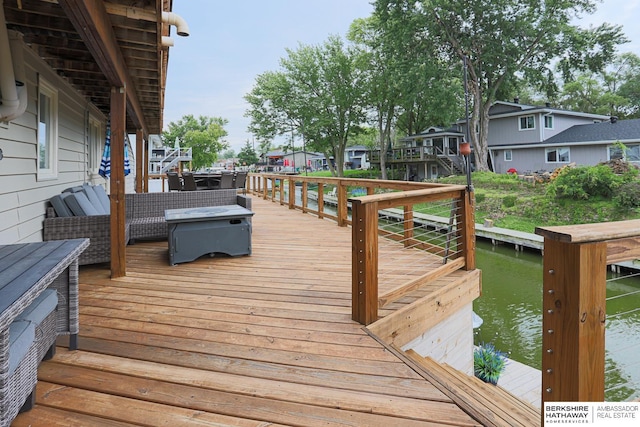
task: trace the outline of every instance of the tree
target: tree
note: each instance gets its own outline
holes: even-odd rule
[[[344,152],[349,136],[363,120],[361,72],[356,63],[354,49],[345,45],[339,37],[332,36],[321,46],[308,46],[302,45],[296,50],[287,50],[288,56],[280,60],[281,70],[277,72],[267,72],[258,76],[251,92],[245,96],[250,106],[245,115],[251,118],[249,129],[261,142],[278,136],[291,137],[295,135],[303,138],[307,148],[321,152],[328,158],[334,157],[336,169],[330,164],[332,174],[343,176]]]
[[[621,115],[621,110],[627,108],[629,101],[623,97],[609,90],[602,78],[594,73],[584,73],[579,75],[573,80],[568,82],[563,85],[559,101],[559,107],[569,110],[593,113],[613,116],[617,116]]]
[[[627,118],[640,118],[640,57],[632,53],[626,53],[619,56],[617,60],[614,64],[614,70],[613,74],[620,77],[619,82],[615,89],[616,94],[628,100],[628,106],[621,112],[620,116]]]
[[[615,116],[621,119],[630,118],[636,118],[640,116],[640,58],[632,53],[625,53],[617,56],[605,69],[598,73],[588,71],[579,73],[572,73],[569,80],[561,84],[561,89],[557,103],[559,107],[572,110]]]
[[[245,144],[242,148],[238,154],[238,160],[240,164],[249,166],[258,163],[259,159],[255,151],[249,141],[247,140]]]
[[[458,76],[453,75],[451,66],[439,60],[435,47],[420,36],[421,20],[418,15],[406,14],[404,8],[388,10],[377,10],[371,18],[357,20],[350,26],[349,37],[361,50],[360,60],[366,76],[366,99],[370,114],[369,120],[371,125],[376,126],[379,137],[377,147],[383,155],[392,141],[392,132],[408,135],[418,133],[430,125],[448,125],[460,115],[461,84],[458,71]],[[382,178],[386,179],[386,157],[380,156]]]
[[[614,58],[616,45],[626,41],[619,26],[602,25],[596,28],[583,29],[570,25],[571,18],[582,13],[591,13],[594,9],[594,0],[550,0],[543,2],[535,0],[478,0],[470,2],[462,2],[450,0],[423,0],[419,2],[404,0],[376,0],[376,11],[401,10],[403,14],[420,16],[423,22],[421,36],[441,49],[441,54],[449,60],[460,64],[467,58],[468,83],[471,105],[470,129],[479,129],[470,133],[475,152],[477,170],[488,170],[488,151],[487,142],[489,119],[489,109],[504,88],[516,85],[519,78],[524,78],[549,91],[555,80],[548,77],[553,73],[549,65],[558,60],[565,74],[573,70],[599,71]]]
[[[168,126],[168,130],[163,132],[162,136],[164,141],[169,144],[178,140],[182,147],[192,148],[193,165],[194,169],[206,168],[210,166],[217,160],[219,152],[228,148],[228,143],[222,139],[228,135],[224,127],[228,123],[226,119],[214,117],[199,116],[197,120],[193,115],[186,115],[177,122],[170,122]]]
[[[223,159],[232,159],[236,157],[236,155],[235,150],[234,150],[230,148],[228,149],[227,149],[222,153],[220,157]]]

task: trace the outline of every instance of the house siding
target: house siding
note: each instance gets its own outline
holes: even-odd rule
[[[591,166],[607,160],[607,152],[609,144],[584,145],[559,144],[552,146],[545,146],[537,148],[521,148],[512,150],[512,161],[504,161],[504,149],[495,149],[491,150],[494,163],[494,169],[496,173],[506,173],[509,169],[513,168],[522,173],[545,170],[550,172],[557,168],[568,164],[559,162],[549,163],[546,162],[546,148],[555,148],[566,147],[570,148],[570,162],[579,165]]]
[[[8,124],[4,123],[0,126],[0,146],[3,150],[4,158],[0,163],[0,244],[42,241],[42,226],[48,199],[70,186],[81,184],[88,179],[85,127],[85,119],[87,111],[91,110],[95,117],[105,118],[52,70],[30,49],[24,46],[25,71],[27,76],[28,104],[25,113]],[[37,112],[38,80],[40,76],[58,90],[58,133],[57,176],[51,179],[37,180]]]

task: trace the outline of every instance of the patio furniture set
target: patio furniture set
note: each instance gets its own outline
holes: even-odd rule
[[[44,222],[44,242],[0,245],[0,427],[8,427],[19,412],[31,409],[35,402],[35,386],[37,382],[37,370],[41,361],[54,356],[57,336],[63,334],[70,334],[69,349],[76,350],[79,327],[78,296],[78,265],[110,261],[110,200],[102,187],[85,184],[67,190],[51,199]],[[190,192],[148,193],[126,194],[126,239],[131,242],[137,239],[169,239],[170,264],[192,261],[203,255],[223,252],[233,256],[251,254],[251,199],[233,189]]]
[[[78,298],[78,257],[89,245],[88,238],[61,241],[0,245],[0,427],[8,427],[19,412],[31,409],[35,401],[35,392],[38,365],[43,359],[53,358],[57,335],[70,334],[69,350],[77,350],[77,335],[79,327]]]
[[[218,173],[195,173],[184,171],[181,176],[176,172],[167,172],[169,191],[187,191],[221,189],[244,189],[246,182],[247,172],[241,171],[235,172],[225,171]]]
[[[90,239],[90,247],[80,256],[79,265],[110,262],[110,216],[107,202],[109,200],[101,186],[86,185],[68,189],[50,200],[52,206],[47,209],[47,216],[44,221],[44,241],[86,237]],[[251,197],[238,193],[236,189],[187,191],[155,193],[134,193],[125,195],[126,211],[125,240],[130,243],[143,239],[168,239],[168,228],[164,210],[198,208],[217,206],[238,205],[251,210]],[[102,210],[98,209],[102,204]]]

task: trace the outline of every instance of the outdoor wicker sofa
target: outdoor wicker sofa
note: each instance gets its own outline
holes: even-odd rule
[[[35,399],[34,391],[37,380],[37,369],[40,361],[54,355],[57,335],[70,334],[69,349],[77,350],[77,336],[79,328],[78,297],[78,255],[90,244],[87,239],[4,245],[0,245],[0,349],[0,427],[8,427],[20,411],[32,409]]]
[[[251,210],[251,197],[238,193],[236,189],[225,190],[208,190],[173,192],[141,193],[125,194],[125,201],[126,220],[125,229],[125,240],[130,243],[143,239],[166,239],[168,234],[167,225],[164,218],[164,210],[169,209],[190,208],[238,204]],[[80,257],[79,261],[80,265],[110,262],[110,214],[60,217],[52,206],[47,209],[47,216],[44,221],[43,227],[44,241],[85,237],[90,239],[90,246]]]

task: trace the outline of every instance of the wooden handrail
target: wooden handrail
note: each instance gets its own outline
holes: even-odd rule
[[[306,213],[315,213],[320,218],[334,218],[339,226],[352,225],[352,318],[367,326],[378,319],[378,240],[381,235],[394,240],[402,240],[405,246],[436,253],[445,251],[442,247],[418,240],[413,236],[413,205],[451,199],[456,213],[455,221],[450,225],[456,229],[455,237],[458,250],[448,258],[456,261],[441,271],[451,271],[456,269],[475,270],[475,229],[473,209],[473,194],[468,192],[466,186],[427,183],[363,179],[316,177],[268,173],[248,175],[252,181],[257,176],[262,188],[257,188],[254,180],[253,191],[265,198],[276,202],[276,182],[278,186],[280,203],[284,204],[284,183],[288,185],[288,205],[290,209],[299,209]],[[404,207],[402,216],[403,232],[397,233],[379,230],[378,221],[380,210]],[[336,186],[337,216],[323,212],[324,186]],[[382,302],[399,298],[405,293],[411,291],[421,281],[415,281],[394,290],[392,295],[384,295]],[[314,210],[308,206],[308,184],[318,184],[318,209]],[[348,197],[348,187],[365,187],[367,196]],[[294,189],[297,183],[301,183],[301,200],[298,206]],[[351,221],[348,216],[348,205],[351,205]],[[376,195],[376,189],[389,191]]]
[[[536,228],[536,234],[544,236],[543,281],[543,303],[542,402],[565,401],[604,401],[604,382],[606,305],[606,264],[640,258],[640,220],[605,223]]]

